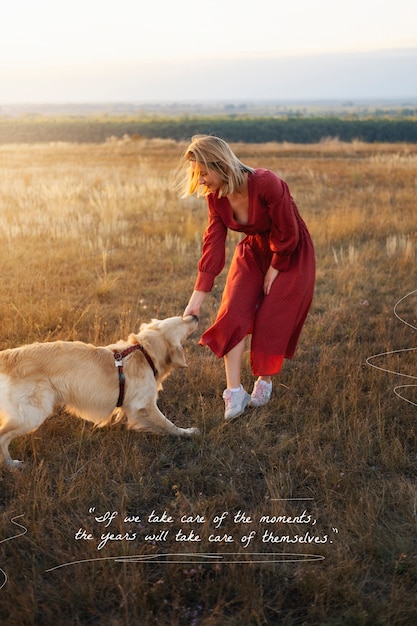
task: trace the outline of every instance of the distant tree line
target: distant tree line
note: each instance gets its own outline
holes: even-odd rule
[[[320,117],[289,117],[285,119],[269,117],[224,116],[202,117],[189,116],[168,118],[164,117],[135,118],[131,117],[59,117],[51,118],[40,116],[18,118],[0,118],[0,143],[31,143],[60,141],[82,143],[101,143],[112,137],[120,138],[126,135],[136,138],[158,138],[188,141],[193,134],[215,134],[231,142],[261,143],[270,142],[315,143],[327,138],[336,138],[347,142],[358,140],[371,143],[378,142],[402,142],[417,143],[417,119],[380,118],[362,119],[343,119],[332,116]]]

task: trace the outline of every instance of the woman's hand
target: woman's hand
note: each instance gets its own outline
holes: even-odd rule
[[[271,266],[270,266],[267,271],[264,278],[264,284],[263,286],[264,294],[267,295],[269,294],[271,289],[272,285],[279,273],[279,270],[276,269]]]
[[[188,315],[195,315],[200,318],[200,309],[204,301],[207,294],[206,292],[194,290],[188,304],[184,311],[183,316],[184,318]]]

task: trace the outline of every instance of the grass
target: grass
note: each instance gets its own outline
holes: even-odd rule
[[[189,369],[175,372],[166,382],[158,405],[179,426],[199,425],[202,437],[187,441],[128,432],[121,424],[100,431],[61,412],[51,417],[38,431],[12,442],[12,454],[27,461],[21,472],[0,471],[0,619],[10,626],[158,624],[212,626],[257,625],[385,626],[413,624],[416,612],[417,558],[416,415],[414,386],[404,390],[408,403],[394,394],[394,387],[414,382],[388,370],[415,377],[414,336],[416,321],[415,267],[416,247],[415,204],[417,146],[328,142],[315,145],[235,145],[235,151],[247,163],[276,170],[287,181],[315,240],[318,267],[315,299],[295,357],[275,380],[272,402],[225,426],[222,419],[223,365],[193,337],[186,346]],[[141,321],[181,314],[193,287],[207,211],[203,200],[180,201],[170,189],[171,175],[183,146],[172,141],[124,141],[95,145],[60,144],[0,147],[0,238],[3,254],[0,293],[0,348],[55,339],[81,340],[106,345],[136,329]],[[224,283],[223,273],[205,304],[200,331],[214,318]],[[370,356],[398,350],[404,351],[370,360],[379,370],[367,364]],[[250,389],[251,379],[246,355],[244,381]],[[230,235],[228,259],[238,237]]]

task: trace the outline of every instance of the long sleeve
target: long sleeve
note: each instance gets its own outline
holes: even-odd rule
[[[198,273],[194,289],[207,292],[212,290],[215,278],[223,269],[225,262],[225,243],[227,232],[227,228],[222,219],[214,208],[209,196],[208,199],[209,221],[203,237],[202,255],[198,263]]]

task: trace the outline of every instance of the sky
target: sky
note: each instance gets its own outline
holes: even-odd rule
[[[211,0],[207,2],[180,0],[15,0],[2,7],[0,25],[0,103],[45,102],[113,102],[225,100],[398,99],[417,98],[417,12],[415,0],[352,0],[348,3],[338,3],[333,0],[294,0],[285,3],[280,0]]]

